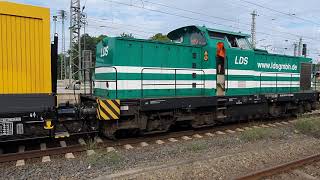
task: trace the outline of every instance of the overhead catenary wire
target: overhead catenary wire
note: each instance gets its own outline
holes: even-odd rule
[[[252,2],[245,0],[238,0],[255,6],[265,9],[266,9],[270,11],[271,11],[284,15],[292,17],[300,20],[303,21],[314,24],[319,26],[320,24],[320,23],[318,23],[308,19],[302,18],[292,14],[283,12],[272,8],[268,7],[267,6],[258,4],[259,3]]]
[[[154,31],[146,31],[141,29],[142,27],[135,26],[131,25],[124,25],[126,26],[140,28],[140,29],[125,28],[128,30],[130,30],[144,33],[149,34],[153,34],[156,32]],[[90,19],[91,19],[91,21],[98,23],[106,22],[103,20],[95,19],[91,18],[87,18]],[[111,24],[116,24],[121,25],[120,23],[111,22]],[[107,26],[103,24],[102,26]],[[118,28],[119,29],[118,27],[114,27],[114,28]],[[110,26],[109,26],[107,27],[112,27]]]
[[[121,26],[127,26],[131,27],[140,28],[141,29],[125,28],[125,29],[134,32],[140,32],[145,34],[145,35],[134,33],[131,34],[142,36],[140,37],[150,37],[155,34],[160,33],[157,31],[148,31],[140,30],[143,28],[142,26],[130,25],[118,23],[113,23],[116,24],[117,24]],[[89,25],[91,28],[105,28],[118,29],[121,31],[117,31],[121,33],[124,32],[119,29],[124,29],[124,28],[111,26],[112,25],[104,25],[104,23],[102,22],[106,22],[106,20],[95,19],[93,18],[88,18],[92,21],[98,24],[94,25],[93,24]],[[266,33],[262,33],[269,36],[271,36],[271,34]],[[103,27],[100,26],[100,23],[103,23],[103,24],[101,24]],[[290,39],[294,41],[296,39]],[[286,38],[289,39],[291,38]]]
[[[213,24],[226,27],[237,28],[231,25],[227,25],[210,21],[206,20],[204,20],[188,16],[178,14],[164,11],[150,8],[148,8],[144,6],[140,6],[132,4],[130,4],[122,2],[111,0],[105,0],[103,1],[114,3],[123,5],[137,8],[144,9],[150,11],[156,12],[173,16],[184,18],[197,21],[211,23],[209,24]]]
[[[231,25],[227,25],[222,23],[215,22],[208,20],[204,20],[199,18],[191,17],[186,15],[182,15],[178,13],[174,12],[168,12],[161,9],[160,10],[148,7],[145,3],[152,3],[156,5],[162,4],[164,8],[165,7],[176,8],[169,5],[165,5],[160,3],[154,3],[148,0],[144,1],[143,5],[137,4],[128,3],[111,0],[103,0],[114,4],[118,4],[136,8],[138,8],[150,11],[168,15],[179,17],[192,20],[213,24],[225,27],[238,29],[241,30],[249,31],[248,29],[242,28],[237,28]],[[297,41],[296,37],[302,37],[299,35],[287,32],[280,31],[276,31],[273,29],[271,29],[275,32],[283,33],[284,34],[293,36],[296,38],[290,38],[287,36],[283,36],[279,34],[275,34],[271,33],[258,31],[257,34],[259,34],[268,36],[273,37],[278,37],[282,39],[289,40],[295,42]],[[192,13],[198,13],[192,10],[187,10],[182,8],[178,8],[175,10],[179,10]],[[315,41],[319,39],[313,38],[314,37],[301,36],[305,38],[303,39],[308,39],[312,41]],[[136,25],[127,25],[138,28],[144,28],[145,30],[145,26],[139,26],[135,24]],[[236,22],[233,20],[229,19],[225,21]],[[206,14],[200,13],[197,14],[201,15],[205,15]],[[240,24],[245,25],[245,22]],[[216,16],[212,16],[213,19]],[[160,33],[158,32],[153,32],[156,33]],[[131,30],[135,31],[134,29]],[[311,42],[306,42],[309,43]]]
[[[222,17],[209,15],[209,14],[202,13],[198,11],[199,12],[195,11],[189,10],[178,7],[170,6],[165,4],[159,3],[154,2],[146,0],[143,0],[143,2],[145,2],[156,5],[169,8],[178,10],[191,13],[194,14],[205,16],[221,20],[232,22],[238,23],[238,21],[236,20],[234,20]],[[244,23],[242,24],[250,25],[250,23]]]
[[[99,29],[104,30],[106,28],[111,28],[109,29],[108,29],[108,31],[112,31],[110,29],[112,29],[113,32],[118,32],[114,34],[119,34],[115,36],[120,36],[122,32],[123,33],[129,33],[129,32],[125,32],[121,30],[118,30],[123,28],[119,28],[110,26],[102,26],[104,27],[92,25],[88,25],[88,28],[95,29],[95,30]],[[139,33],[132,33],[130,32],[130,34],[141,37],[145,37],[147,36]]]
[[[282,36],[278,35],[278,37],[285,39],[291,40],[294,41],[297,39],[289,38]],[[140,28],[145,28],[142,26],[135,26],[124,24],[122,24],[120,25],[126,26],[130,26]],[[262,32],[258,32],[261,34],[268,36],[275,36],[273,35],[268,33]],[[151,33],[156,34],[160,32],[155,31],[148,31],[148,33]],[[97,19],[99,20],[92,20],[95,22],[100,22],[98,21],[102,22],[105,22],[105,20],[101,20]],[[130,29],[133,31],[140,31],[142,30]],[[114,23],[116,24],[120,24],[120,23]],[[144,32],[146,32],[145,30]]]
[[[146,24],[139,24],[138,26],[136,22],[135,25],[130,24],[126,23],[115,22],[115,21],[111,19],[103,18],[101,19],[100,17],[99,19],[97,18],[88,17],[88,19],[90,19],[94,21],[97,21],[107,23],[105,22],[112,24],[131,27],[142,29],[141,28],[148,30],[152,30],[150,31],[155,32],[156,30],[158,31],[162,30],[160,28],[156,28],[146,27],[145,28]]]
[[[272,36],[277,37],[284,39],[292,40],[293,41],[297,41],[297,39],[293,38],[288,38],[291,36],[285,36],[290,34],[291,33],[283,32],[283,34],[287,34],[282,36],[282,34],[280,35],[271,33],[270,31],[260,32],[261,31],[257,32],[259,34],[272,37]],[[252,4],[244,3],[240,3],[240,1],[227,0],[232,2],[227,2],[232,5],[233,3],[234,5],[234,7],[239,7],[239,6],[248,8],[249,9],[253,6]],[[288,16],[288,15],[286,12],[286,15],[280,16],[278,17],[283,17],[287,16],[288,17],[292,17],[292,16]],[[259,12],[260,15],[266,16],[263,12]],[[241,25],[244,24],[249,24],[247,23],[243,23],[245,22],[241,21]],[[150,27],[142,26],[140,27],[143,28],[148,28]],[[315,38],[312,39],[312,41],[317,41],[317,39]],[[256,4],[260,4],[262,3],[258,2],[255,1]],[[201,14],[207,14],[202,11],[201,10]],[[272,12],[270,14],[278,14],[279,16],[279,13],[272,13]],[[295,35],[291,35],[295,37],[298,35],[296,34]],[[153,0],[148,0],[148,2],[151,2]],[[189,11],[197,11],[192,9],[192,10]],[[230,22],[234,21],[235,20],[231,20]],[[158,4],[159,4],[157,0],[156,2]],[[142,5],[145,6],[146,6],[146,4]],[[306,38],[303,35],[304,39]],[[138,27],[135,28],[139,29]],[[86,2],[83,3],[86,4]],[[225,21],[228,22],[228,21],[229,20]],[[266,30],[265,27],[264,30]],[[247,29],[246,29],[247,31],[249,30]],[[83,0],[86,1],[88,0]],[[170,6],[172,5],[167,5]],[[294,17],[295,19],[295,16],[293,16]],[[146,2],[145,0],[144,2]],[[166,2],[165,4],[167,4]],[[181,7],[180,9],[182,9]],[[162,8],[161,10],[163,10]],[[53,11],[52,9],[51,11]],[[268,14],[270,13],[266,13]],[[137,23],[136,21],[135,23]],[[276,23],[278,23],[277,21]]]
[[[197,21],[204,22],[221,26],[230,28],[238,29],[246,31],[248,31],[249,27],[248,29],[242,28],[238,28],[231,25],[228,25],[211,21],[197,18],[192,17],[175,13],[168,12],[160,10],[149,8],[144,6],[140,6],[135,4],[130,4],[128,3],[111,0],[104,0],[104,1],[117,4],[138,8],[150,11],[164,14],[174,16]],[[263,32],[257,31],[258,34],[262,34],[270,36],[274,36],[279,37],[285,39],[290,39],[290,38],[279,35],[271,34]],[[282,33],[287,35],[291,35],[297,37],[302,37],[299,35],[295,34],[286,32],[282,32],[278,31],[280,33]],[[314,40],[316,40],[316,38],[308,37],[303,36],[303,37],[313,41]],[[272,31],[273,31],[277,32],[273,28]],[[181,8],[180,8],[178,9],[183,9]],[[294,41],[296,40],[295,38]],[[148,2],[150,2],[149,0]],[[158,2],[157,4],[159,4]],[[186,11],[188,11],[187,9]],[[291,40],[293,40],[292,38]]]
[[[214,16],[210,15],[206,13],[202,13],[195,11],[185,9],[178,7],[171,6],[166,4],[158,3],[146,0],[143,1],[145,2],[156,5],[169,8],[178,10],[191,13],[208,17],[215,18],[221,20],[223,20],[238,23],[242,25],[244,25],[248,27],[251,27],[251,23],[249,23],[241,22],[241,23],[236,20],[234,20],[222,17]],[[276,30],[274,28],[264,27],[264,29],[283,34],[290,35],[297,37],[301,37],[302,35],[296,34],[293,33]],[[315,39],[314,37],[310,37],[303,35],[304,38],[307,39],[313,40]],[[265,15],[261,13],[258,14],[266,16]],[[247,7],[246,5],[245,7]]]
[[[99,28],[98,29],[108,28],[113,29],[110,31],[116,32],[118,32],[115,34],[121,35],[119,34],[125,32],[121,29],[125,29],[120,27],[115,27],[108,25],[109,26],[103,25],[102,25],[103,27],[102,28],[99,24],[97,25],[89,25],[89,28],[95,29]],[[146,34],[134,33],[129,32],[132,34],[139,37],[150,37],[154,34],[159,33],[155,31],[151,31],[145,32],[146,31],[141,31],[143,33],[145,33]],[[280,51],[287,50],[291,50],[292,48],[284,46],[285,47],[273,46],[272,46],[273,51],[278,51],[278,53],[280,49]],[[107,20],[93,19],[92,20],[93,22],[100,23],[104,22]],[[115,23],[125,26],[129,26],[133,27],[142,28],[141,26],[133,26],[125,24],[117,23]],[[317,49],[309,49],[310,52],[314,52],[311,54],[320,54],[318,53],[317,53]],[[137,32],[141,30],[135,29],[129,29],[131,31]],[[128,29],[129,28],[125,28],[127,31]],[[266,34],[269,35],[271,34]],[[107,30],[109,31],[111,30]],[[293,40],[295,40],[294,38]]]
[[[85,0],[83,7],[84,6],[85,7],[87,3],[87,0]]]
[[[274,32],[277,32],[289,35],[295,36],[300,38],[302,36],[304,39],[315,40],[319,41],[320,39],[314,37],[310,37],[303,34],[304,35],[298,34],[296,34],[288,32],[276,30],[272,28],[267,27],[262,25],[263,28]],[[271,18],[272,22],[273,21],[280,17],[279,14],[280,13],[275,13],[274,16],[270,16],[268,13],[268,15],[263,12],[259,11],[259,15],[261,19],[261,17],[266,17]],[[253,8],[245,5],[245,3],[238,3],[239,6],[244,7],[248,10],[251,11],[256,8]],[[228,2],[233,1],[229,4],[233,4],[237,3],[233,0],[228,0],[226,1],[230,1]],[[294,24],[298,24],[298,22],[293,22]],[[241,0],[236,1],[239,2],[241,2]],[[249,4],[247,5],[251,5],[253,4]],[[290,17],[293,16],[292,14]],[[285,14],[288,15],[290,14]],[[283,15],[282,17],[284,17]],[[295,15],[294,17],[296,17]]]

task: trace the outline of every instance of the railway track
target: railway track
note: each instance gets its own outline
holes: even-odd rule
[[[189,130],[152,135],[141,137],[122,139],[115,141],[98,137],[92,138],[77,138],[70,141],[59,141],[56,146],[49,145],[48,148],[46,143],[39,143],[38,148],[39,149],[27,150],[25,146],[18,146],[18,152],[6,153],[0,148],[0,163],[11,162],[16,161],[16,166],[21,166],[25,165],[25,160],[38,158],[43,162],[47,162],[51,161],[50,156],[59,155],[65,155],[65,158],[70,159],[75,158],[74,153],[82,152],[86,152],[87,155],[95,154],[94,149],[89,145],[96,144],[95,149],[106,149],[108,153],[117,149],[124,149],[129,150],[138,147],[144,147],[152,144],[156,144],[160,145],[168,143],[172,143],[180,141],[184,141],[194,139],[207,138],[229,134],[234,134],[243,132],[243,131],[255,128],[264,128],[284,126],[294,123],[297,119],[289,119],[279,122],[279,119],[267,121],[255,122],[249,126],[247,123],[234,124],[195,130]],[[306,117],[317,116],[320,112],[316,111],[317,112],[309,113],[302,116]]]
[[[318,173],[320,171],[319,168],[320,165],[318,164],[320,161],[320,154],[316,154],[311,156],[300,159],[268,168],[248,174],[244,176],[236,178],[236,180],[254,180],[263,179],[265,178],[272,179],[272,177],[276,179],[280,179],[280,177],[275,177],[273,176],[281,174],[283,175],[287,175],[287,179],[290,174],[294,174],[299,177],[303,179],[316,179],[320,178],[320,177],[315,177],[298,169],[299,168],[307,166],[317,166],[316,169],[318,169]]]

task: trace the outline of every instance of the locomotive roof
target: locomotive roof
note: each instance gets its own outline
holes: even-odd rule
[[[250,37],[250,35],[239,32],[235,32],[222,30],[210,28],[208,28],[204,26],[200,26],[190,25],[192,26],[187,26],[179,28],[170,32],[167,36],[172,40],[179,38],[181,34],[185,33],[185,32],[202,31],[207,31],[216,32],[220,33],[233,35],[243,37]]]
[[[243,37],[250,37],[250,35],[248,34],[243,33],[239,32],[235,32],[222,30],[209,28],[205,28],[209,31],[216,32],[220,33],[233,35]]]

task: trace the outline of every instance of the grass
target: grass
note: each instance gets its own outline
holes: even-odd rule
[[[260,140],[265,139],[278,139],[282,137],[283,137],[283,133],[278,130],[274,129],[264,128],[252,128],[254,129],[244,131],[240,136],[240,139],[247,142]]]
[[[195,141],[191,143],[186,145],[186,150],[189,151],[196,152],[201,151],[209,148],[208,147],[208,146],[205,142],[201,141]]]
[[[295,125],[294,124],[296,130],[304,134],[313,136],[319,138],[320,138],[320,118],[304,118],[306,119],[301,119],[296,122]]]
[[[116,152],[112,152],[108,154],[107,162],[108,160],[108,162],[113,164],[116,165],[121,163],[123,159],[123,157],[119,154]]]
[[[124,158],[117,152],[112,152],[106,153],[101,152],[103,153],[97,153],[93,155],[88,157],[88,162],[92,165],[104,164],[110,166],[115,166],[115,167],[119,165],[123,162]]]
[[[88,147],[85,147],[89,150],[92,149],[96,149],[97,148],[97,144],[93,139],[89,139],[89,141],[88,141],[86,146]]]

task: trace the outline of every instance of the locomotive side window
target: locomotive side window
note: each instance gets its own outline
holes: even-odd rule
[[[230,46],[234,48],[238,48],[238,46],[239,48],[238,43],[235,36],[227,36],[228,41]]]
[[[180,36],[180,38],[173,40],[173,42],[178,43],[183,43],[183,39],[184,40],[183,36]]]
[[[210,38],[221,40],[224,40],[225,38],[225,34],[216,32],[209,31],[208,33]]]
[[[195,32],[191,33],[190,37],[190,41],[191,45],[206,45],[206,41],[205,37],[200,33],[198,32]]]
[[[251,49],[251,47],[247,39],[248,38],[242,37],[238,37],[237,40],[237,42],[240,48],[242,49],[246,49],[247,50]]]

